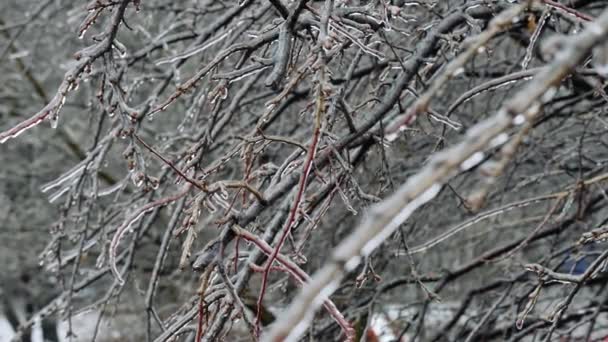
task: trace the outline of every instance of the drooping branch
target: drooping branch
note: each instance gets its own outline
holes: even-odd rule
[[[46,119],[49,119],[52,127],[57,127],[60,112],[65,103],[69,92],[77,88],[79,82],[82,75],[91,65],[96,60],[111,49],[119,27],[123,19],[125,11],[131,0],[122,0],[118,5],[109,25],[106,30],[104,39],[95,44],[77,52],[74,57],[78,62],[66,72],[56,93],[46,106],[37,113],[6,131],[0,133],[0,144],[4,143],[10,139],[15,138],[29,129],[36,126]]]

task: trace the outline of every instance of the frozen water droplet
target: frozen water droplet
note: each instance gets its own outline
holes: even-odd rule
[[[49,118],[50,124],[53,129],[56,129],[58,125],[58,114],[56,113],[54,113],[49,116]]]
[[[68,91],[75,91],[77,90],[79,86],[78,82],[75,81],[71,83],[70,84],[68,87]]]
[[[519,125],[523,124],[526,120],[526,117],[522,114],[518,114],[513,120],[513,124],[515,125]]]

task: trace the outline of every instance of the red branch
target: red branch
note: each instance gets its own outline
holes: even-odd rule
[[[236,234],[240,237],[254,244],[267,255],[275,254],[275,258],[283,265],[285,271],[288,273],[301,284],[309,281],[310,279],[309,275],[287,257],[281,254],[276,253],[277,249],[274,249],[264,241],[255,235],[243,229],[238,229]],[[324,306],[330,315],[340,326],[346,336],[347,341],[354,341],[354,329],[338,309],[334,303],[329,298],[324,301]],[[260,307],[258,302],[258,312]],[[267,267],[263,270],[266,271]]]
[[[204,331],[203,326],[203,321],[205,309],[203,295],[201,295],[199,300],[198,317],[196,339],[195,341],[200,341],[202,337]]]
[[[567,13],[573,16],[586,21],[593,21],[594,19],[593,17],[581,12],[568,7],[563,4],[557,2],[552,0],[543,0],[543,3],[547,4],[548,6],[553,7],[557,9]]]
[[[298,208],[306,188],[308,177],[312,166],[320,135],[320,121],[317,117],[313,137],[313,138],[308,151],[307,158],[304,164],[302,173],[300,178],[299,187],[294,203],[291,209],[289,217],[284,227],[278,243],[270,256],[263,276],[261,290],[258,300],[257,306],[256,325],[259,331],[259,324],[261,317],[261,310],[263,299],[266,289],[269,274],[272,264],[276,258],[290,231],[295,220]],[[316,116],[320,116],[318,112]]]

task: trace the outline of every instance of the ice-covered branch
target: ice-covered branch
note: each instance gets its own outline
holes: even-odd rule
[[[74,57],[77,61],[74,66],[66,72],[56,93],[46,106],[34,115],[11,128],[3,132],[0,132],[0,144],[18,136],[29,129],[36,126],[46,119],[49,119],[52,127],[57,127],[60,112],[65,103],[67,96],[69,92],[76,89],[80,80],[82,74],[90,68],[93,62],[111,49],[119,27],[123,19],[124,13],[131,0],[122,0],[118,6],[106,31],[104,39],[97,43],[76,53]]]
[[[608,11],[604,11],[597,20],[591,23],[579,34],[563,40],[563,47],[555,56],[553,62],[544,69],[526,86],[498,110],[496,114],[470,128],[462,142],[441,152],[436,153],[418,173],[410,178],[391,196],[371,208],[363,222],[346,238],[335,249],[330,260],[312,276],[311,280],[296,297],[286,311],[263,337],[261,341],[273,341],[294,340],[305,331],[317,308],[337,287],[346,273],[357,266],[361,258],[368,255],[396,230],[416,209],[436,196],[443,184],[457,173],[460,166],[477,153],[481,153],[497,135],[516,124],[534,120],[537,116],[542,105],[540,101],[548,90],[557,85],[584,59],[595,45],[605,40],[608,33]]]

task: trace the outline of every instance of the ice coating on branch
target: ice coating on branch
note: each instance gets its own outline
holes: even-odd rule
[[[123,187],[124,185],[124,181],[120,181],[113,185],[103,189],[99,190],[97,194],[98,197],[102,197],[107,196],[112,194]]]
[[[348,260],[345,265],[345,269],[348,273],[349,272],[355,269],[359,264],[361,260],[361,257],[357,255]]]
[[[84,27],[86,28],[83,28],[80,32],[78,36],[78,39],[83,39],[89,27]]]
[[[315,310],[308,310],[305,315],[303,319],[298,322],[298,323],[283,340],[284,342],[298,341],[300,336],[306,331],[310,323],[314,317]],[[338,287],[340,283],[337,279],[328,284],[320,290],[318,295],[314,298],[312,307],[317,307],[321,305]]]
[[[601,36],[604,34],[604,30],[603,29],[598,23],[594,22],[591,22],[587,24],[586,27],[589,31],[596,35]]]
[[[428,189],[404,206],[396,216],[377,234],[365,244],[361,251],[364,256],[368,255],[397,229],[397,227],[401,224],[418,208],[435,197],[441,189],[441,184],[435,183],[428,188]]]
[[[477,165],[484,159],[485,155],[483,152],[478,151],[472,155],[467,159],[461,163],[460,167],[462,171],[466,171],[476,166]]]
[[[264,66],[258,69],[255,69],[251,71],[244,73],[241,75],[236,77],[229,80],[229,83],[233,83],[243,79],[250,76],[254,75],[270,67],[270,65],[266,66]]]
[[[507,141],[509,136],[507,133],[502,133],[500,134],[491,140],[490,145],[491,148],[493,148],[497,147],[501,145]]]
[[[131,227],[134,223],[138,221],[147,213],[155,209],[154,207],[149,207],[147,208],[143,208],[137,213],[129,218],[122,226],[118,228],[110,244],[109,257],[110,264],[110,268],[116,279],[121,285],[124,284],[124,280],[121,275],[118,269],[116,264],[116,260],[117,248],[124,235],[133,231]]]
[[[385,136],[385,138],[388,142],[392,142],[396,140],[399,136],[399,133],[397,132],[393,132]]]
[[[56,129],[58,125],[58,121],[59,117],[57,114],[52,114],[54,115],[49,116],[49,119],[51,128]]]
[[[59,116],[60,112],[66,101],[66,95],[62,93],[62,94],[59,100],[59,104],[53,109],[48,117],[49,117],[50,124],[53,129],[56,129],[58,125]]]
[[[466,71],[465,70],[463,67],[461,67],[457,69],[453,72],[452,76],[454,76],[454,77],[462,74]]]
[[[158,60],[155,64],[158,66],[164,64],[177,62],[181,60],[202,52],[208,48],[220,42],[225,38],[231,34],[233,30],[231,29],[221,35],[215,39],[203,45],[195,47],[190,50],[183,53],[179,55]]]
[[[70,186],[66,186],[53,194],[49,197],[49,203],[53,203],[58,199],[64,194],[69,191],[71,187]]]
[[[542,98],[543,102],[548,102],[552,99],[557,92],[557,88],[554,86],[552,87],[551,87],[543,94]]]
[[[37,115],[23,122],[4,132],[0,133],[0,144],[4,143],[10,139],[15,138],[31,128],[36,126],[45,119],[48,114],[40,114],[42,115]]]
[[[54,188],[62,186],[65,183],[72,180],[74,177],[79,176],[86,167],[86,163],[81,163],[75,167],[65,173],[56,179],[52,181],[47,183],[41,187],[41,192],[45,193]],[[66,186],[68,189],[72,182]]]

